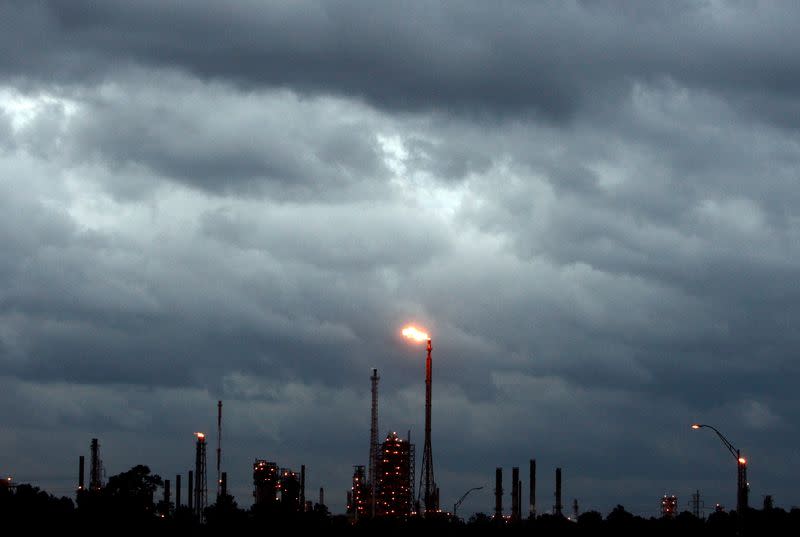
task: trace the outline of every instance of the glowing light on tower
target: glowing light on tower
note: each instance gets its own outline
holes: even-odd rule
[[[420,330],[413,326],[408,326],[402,329],[402,334],[403,336],[418,342],[422,342],[427,341],[431,339],[429,335],[425,331]]]
[[[405,337],[415,342],[427,342],[426,371],[426,395],[425,418],[425,438],[421,476],[421,484],[420,491],[423,495],[424,508],[426,514],[438,512],[439,503],[438,498],[439,494],[435,482],[432,458],[431,437],[431,404],[432,382],[432,361],[431,357],[432,345],[430,335],[425,331],[409,325],[403,328],[401,333]]]

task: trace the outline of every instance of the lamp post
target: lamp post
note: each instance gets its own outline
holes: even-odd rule
[[[458,501],[454,503],[453,512],[453,519],[457,518],[457,510],[460,505],[469,494],[474,491],[483,489],[483,485],[478,487],[474,487],[468,490],[462,495]]]
[[[732,444],[721,432],[711,425],[701,424],[692,424],[691,428],[695,430],[702,428],[708,428],[714,431],[736,460],[737,464],[737,513],[742,517],[748,506],[747,460],[741,456],[740,450],[736,449]]]
[[[427,355],[426,360],[426,393],[425,416],[425,438],[421,476],[423,495],[424,510],[426,517],[439,511],[438,489],[435,482],[432,458],[431,437],[432,361],[431,355],[432,349],[431,337],[427,333],[412,326],[407,326],[402,331],[403,336],[416,342],[426,342]]]

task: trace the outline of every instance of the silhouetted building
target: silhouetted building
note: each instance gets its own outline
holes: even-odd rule
[[[377,516],[407,516],[412,512],[413,492],[414,446],[409,442],[399,437],[395,431],[387,435],[380,448],[376,471],[376,491],[377,497],[376,512]]]
[[[289,469],[281,469],[280,486],[280,501],[282,509],[289,511],[299,511],[301,508],[300,496],[301,498],[301,484],[297,473]]]
[[[278,493],[280,489],[280,475],[278,467],[275,463],[257,459],[254,463],[253,468],[254,497],[256,505],[275,505],[278,500]]]
[[[357,520],[367,515],[368,499],[368,494],[365,471],[365,465],[355,465],[352,481],[352,487],[349,497],[349,501],[347,509],[348,514],[352,516]]]

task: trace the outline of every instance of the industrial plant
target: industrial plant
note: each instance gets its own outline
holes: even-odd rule
[[[150,475],[148,467],[138,466],[121,475],[108,477],[102,460],[100,439],[93,438],[88,442],[89,469],[87,486],[85,455],[78,455],[78,475],[75,489],[78,511],[103,510],[113,514],[121,498],[136,499],[146,516],[198,525],[214,525],[226,520],[246,524],[248,520],[268,519],[329,521],[341,519],[348,526],[376,523],[408,524],[416,520],[431,523],[464,524],[456,511],[471,492],[483,489],[484,485],[469,488],[454,504],[451,512],[440,507],[440,490],[435,477],[432,446],[432,339],[426,332],[408,326],[401,333],[412,342],[425,344],[425,391],[423,453],[419,474],[416,467],[416,450],[410,430],[403,435],[392,429],[380,436],[378,368],[372,368],[369,378],[371,395],[369,437],[366,461],[357,461],[353,466],[351,487],[346,492],[346,509],[343,515],[332,515],[325,504],[324,488],[319,489],[318,502],[309,501],[306,492],[306,465],[301,463],[299,472],[268,457],[254,459],[252,466],[252,505],[248,514],[240,509],[228,491],[227,472],[223,471],[222,444],[223,402],[218,400],[213,497],[209,498],[207,451],[208,433],[194,432],[193,465],[186,469],[186,502],[182,496],[183,473],[177,472],[172,480]],[[492,527],[528,524],[597,524],[597,512],[580,513],[578,498],[572,498],[570,514],[564,513],[564,473],[561,467],[553,468],[552,504],[537,505],[537,460],[531,457],[528,461],[527,508],[523,496],[525,478],[518,465],[510,468],[510,483],[504,483],[504,468],[495,466],[494,501],[492,517],[476,513],[469,519],[471,524],[487,523]],[[742,514],[752,511],[747,503],[746,461],[718,430],[706,425],[694,424],[693,429],[708,427],[716,432],[737,460],[737,509],[731,522],[740,536],[746,522]],[[676,496],[665,494],[658,505],[659,519],[677,521],[683,516]],[[698,491],[692,495],[691,514],[696,520],[703,520],[702,502]],[[10,477],[0,481],[0,500],[20,487]],[[728,514],[721,506],[717,506],[708,520]],[[164,493],[162,499],[156,503],[153,496],[160,487]],[[134,492],[128,489],[130,482],[140,483]],[[770,496],[769,509],[773,509]]]

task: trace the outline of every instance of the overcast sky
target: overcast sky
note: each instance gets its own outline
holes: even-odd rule
[[[324,485],[330,510],[342,513],[353,465],[368,462],[370,370],[380,369],[380,433],[412,431],[421,462],[424,407],[424,347],[404,342],[398,331],[409,320],[427,328],[433,337],[433,460],[443,508],[472,486],[486,487],[466,500],[461,513],[493,510],[494,467],[522,466],[527,511],[527,463],[538,459],[538,512],[552,509],[555,467],[564,471],[564,501],[606,513],[618,503],[638,514],[655,515],[663,493],[676,494],[683,509],[698,488],[706,505],[735,506],[736,464],[712,432],[688,429],[695,420],[717,426],[750,459],[751,505],[760,506],[766,493],[784,508],[799,504],[800,330],[800,7],[793,2],[699,0],[682,2],[364,1],[69,1],[3,0],[0,4],[0,471],[62,495],[75,489],[78,457],[99,437],[108,476],[143,462],[167,479],[193,467],[193,431],[214,433],[217,399],[224,400],[223,465],[240,506],[250,506],[252,459],[264,458],[297,470],[307,465],[309,497]]]

